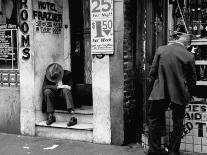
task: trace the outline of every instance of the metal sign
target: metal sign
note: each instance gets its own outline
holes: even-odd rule
[[[114,43],[113,34],[113,0],[90,0],[91,20],[91,54],[113,54],[114,50],[114,48],[113,41]]]

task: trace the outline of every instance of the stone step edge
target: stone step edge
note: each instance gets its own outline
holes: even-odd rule
[[[69,121],[72,117],[76,117],[79,124],[80,123],[93,123],[93,115],[80,114],[76,114],[60,113],[54,113],[54,115],[56,118],[56,122],[65,122]],[[46,119],[42,120],[38,120],[41,121],[46,121]]]
[[[74,140],[78,141],[93,142],[93,131],[85,130],[80,130],[64,128],[49,127],[41,126],[36,126],[35,133],[35,135],[41,137],[45,137],[54,139],[61,139]]]
[[[60,128],[69,129],[80,130],[84,130],[93,131],[93,124],[91,123],[78,123],[75,125],[69,127],[67,126],[67,122],[60,122],[60,121],[52,123],[51,125],[46,125],[46,121],[42,121],[37,123],[34,125],[39,126],[51,128]]]
[[[75,114],[89,115],[93,115],[93,112],[88,110],[85,110],[75,109]],[[68,111],[62,110],[55,110],[55,113],[61,113],[68,114]]]

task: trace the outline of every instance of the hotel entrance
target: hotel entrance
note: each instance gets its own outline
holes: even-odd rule
[[[74,85],[74,98],[76,107],[87,106],[91,107],[92,109],[92,79],[91,75],[92,69],[92,63],[90,47],[90,1],[88,0],[77,0],[75,1],[69,1],[69,14],[70,20],[71,42],[71,68]]]

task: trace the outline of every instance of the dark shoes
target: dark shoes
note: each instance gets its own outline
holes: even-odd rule
[[[163,151],[161,152],[148,152],[147,155],[180,155],[180,153],[178,152],[167,152]]]
[[[172,155],[180,155],[180,153],[178,152],[170,152],[167,154]]]
[[[148,155],[170,155],[166,152],[160,152],[158,153],[148,153]]]
[[[77,124],[77,118],[73,117],[71,117],[71,118],[67,124],[67,126],[72,126],[76,124]]]
[[[169,155],[169,153],[165,152],[161,152],[157,153],[149,153],[146,155]]]
[[[46,125],[50,125],[55,122],[56,122],[56,120],[55,115],[54,117],[52,113],[50,113],[49,112],[48,117],[46,121]],[[72,126],[76,124],[77,124],[77,118],[75,117],[71,117],[68,123],[67,122],[67,126]],[[74,114],[74,110],[72,108],[70,112],[72,114]]]
[[[47,125],[51,125],[52,123],[56,122],[56,120],[55,116],[51,115],[49,115],[47,121],[46,119],[46,123]]]
[[[147,155],[168,155],[170,154],[166,151],[154,152],[152,152],[148,151]]]

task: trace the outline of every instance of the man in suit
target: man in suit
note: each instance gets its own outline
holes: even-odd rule
[[[55,122],[56,120],[55,116],[53,115],[56,107],[63,102],[66,106],[67,110],[70,114],[74,114],[74,108],[73,99],[71,91],[73,83],[72,82],[71,72],[66,70],[63,70],[62,66],[56,63],[53,63],[49,65],[46,70],[46,73],[42,88],[43,94],[43,98],[42,111],[45,113],[47,113],[47,119],[46,124],[49,125]],[[70,121],[66,124],[69,126],[77,124],[77,120],[75,117],[71,117]]]
[[[196,79],[195,64],[194,55],[187,50],[187,48],[191,42],[191,36],[186,34],[181,36],[175,43],[164,46],[159,47],[156,52],[154,58],[150,71],[149,75],[150,85],[153,86],[152,90],[149,97],[150,104],[149,107],[149,149],[148,154],[153,155],[157,155],[166,154],[166,153],[161,150],[161,131],[163,123],[163,120],[165,120],[165,112],[169,106],[172,110],[173,122],[173,131],[170,139],[169,150],[168,154],[173,155],[178,155],[180,146],[183,129],[183,123],[185,112],[185,108],[189,101],[190,101],[192,88],[196,85]]]

